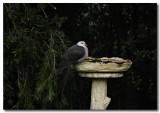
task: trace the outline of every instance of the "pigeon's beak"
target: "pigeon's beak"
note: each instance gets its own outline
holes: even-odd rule
[[[87,46],[87,44],[84,45]]]

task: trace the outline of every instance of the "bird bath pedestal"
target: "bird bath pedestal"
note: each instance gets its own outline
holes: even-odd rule
[[[90,109],[93,110],[105,110],[108,106],[111,100],[111,98],[107,97],[107,78],[116,78],[121,77],[123,76],[123,72],[129,69],[132,63],[130,60],[125,60],[121,58],[115,57],[109,58],[105,57],[101,58],[93,58],[89,57],[84,61],[76,65],[76,69],[79,73],[80,76],[83,77],[93,78],[92,82],[91,95],[91,104]]]

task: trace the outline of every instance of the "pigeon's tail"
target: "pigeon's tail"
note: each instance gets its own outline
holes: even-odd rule
[[[56,70],[57,74],[61,74],[65,68],[69,67],[68,66],[64,66],[62,67],[58,67]]]
[[[65,68],[66,68],[70,65],[67,65],[63,66],[59,67],[61,66],[57,66],[56,70],[57,74],[61,74]]]
[[[61,74],[62,73],[64,69],[62,68],[58,68],[57,70],[56,68],[56,73],[59,74]]]

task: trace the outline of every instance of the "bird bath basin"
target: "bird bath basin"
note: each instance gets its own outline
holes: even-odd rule
[[[75,66],[76,70],[78,71],[80,76],[83,77],[93,78],[92,84],[91,95],[91,104],[90,109],[93,110],[105,110],[108,106],[111,100],[111,98],[107,97],[107,78],[116,78],[121,77],[123,76],[123,72],[127,71],[131,66],[132,64],[131,60],[125,60],[121,58],[117,57],[107,58],[108,57],[97,58],[87,57],[84,61],[80,63]]]

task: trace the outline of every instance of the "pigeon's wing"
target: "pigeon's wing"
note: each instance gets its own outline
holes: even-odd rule
[[[64,53],[63,58],[66,58],[70,60],[77,60],[83,57],[85,53],[84,47],[76,45],[74,45],[71,47]]]
[[[63,58],[61,62],[58,66],[58,68],[70,65],[77,62],[78,60],[84,56],[85,52],[84,48],[82,46],[74,45],[71,47],[64,53]]]

